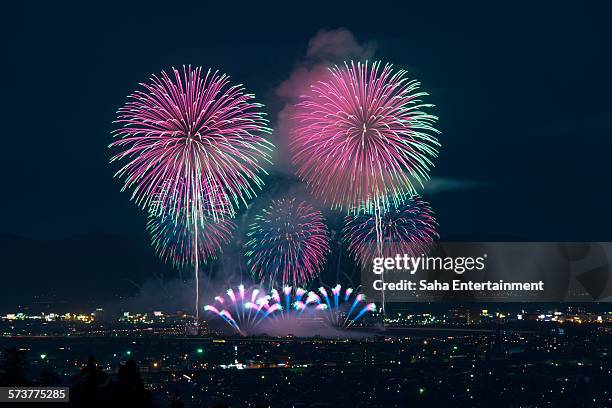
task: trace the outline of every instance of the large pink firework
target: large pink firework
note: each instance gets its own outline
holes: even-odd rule
[[[161,208],[171,214],[186,211],[190,218],[195,211],[199,217],[220,215],[203,206],[209,197],[216,197],[213,206],[233,215],[237,206],[254,195],[263,183],[259,175],[265,172],[262,165],[269,160],[269,151],[273,145],[263,137],[270,130],[261,104],[254,102],[254,96],[245,92],[241,85],[230,85],[228,76],[218,72],[189,66],[180,71],[173,68],[171,74],[162,71],[160,76],[153,75],[148,84],[142,83],[143,90],[133,93],[126,104],[119,109],[117,121],[122,127],[114,131],[115,141],[108,146],[119,151],[111,158],[111,162],[124,160],[128,161],[117,171],[116,176],[124,179],[123,190],[132,190],[132,199],[143,208],[148,208],[154,199],[162,201]]]
[[[391,204],[397,205],[404,199],[416,193],[415,183],[422,184],[433,165],[432,159],[436,157],[439,144],[435,136],[438,132],[433,126],[438,118],[422,111],[433,106],[422,102],[420,98],[428,94],[419,91],[419,82],[407,79],[405,70],[393,70],[391,65],[345,62],[344,66],[331,67],[327,77],[312,85],[310,91],[303,95],[297,105],[290,146],[299,177],[306,182],[314,194],[322,198],[334,207],[354,212],[362,211],[383,213]]]
[[[216,254],[222,242],[228,239],[230,227],[224,218],[233,216],[237,207],[255,194],[255,188],[260,188],[263,183],[259,175],[265,172],[262,165],[269,160],[269,151],[272,146],[263,136],[271,131],[267,126],[268,122],[253,95],[245,93],[241,85],[230,85],[228,76],[217,71],[207,71],[189,66],[180,71],[173,68],[170,75],[162,71],[160,78],[154,74],[148,84],[141,84],[143,90],[133,93],[126,104],[119,109],[117,122],[123,126],[113,132],[116,139],[109,147],[118,151],[110,161],[128,161],[115,173],[124,180],[123,190],[132,190],[132,199],[141,207],[148,210],[152,218],[149,225],[157,251],[163,258],[170,257],[176,264],[187,263],[194,265],[196,287],[196,322],[199,317],[199,263]]]

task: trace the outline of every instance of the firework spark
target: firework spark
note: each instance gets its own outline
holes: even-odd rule
[[[298,202],[294,199],[282,199],[273,202],[271,206],[256,217],[247,234],[246,253],[251,273],[263,282],[273,283],[279,281],[283,286],[290,284],[296,285],[304,284],[317,276],[325,261],[325,257],[329,251],[329,235],[321,213],[304,202]]]
[[[353,288],[348,288],[342,292],[342,286],[339,284],[332,288],[319,287],[318,294],[314,291],[308,292],[305,304],[307,308],[310,304],[316,310],[323,312],[325,317],[334,327],[347,329],[361,319],[365,314],[376,310],[376,305],[373,303],[365,303],[366,299],[365,295],[354,293]]]
[[[440,144],[435,136],[438,132],[433,126],[438,118],[423,111],[434,105],[423,103],[420,99],[428,94],[419,91],[420,83],[406,78],[406,71],[393,69],[391,65],[345,62],[343,67],[335,66],[331,68],[327,78],[311,86],[311,91],[303,95],[296,107],[296,123],[293,130],[290,147],[298,175],[306,182],[314,194],[331,203],[332,207],[357,212],[362,210],[384,212],[390,204],[398,205],[402,199],[415,194],[415,182],[422,185],[433,165],[432,159],[437,157],[437,148]]]
[[[322,317],[336,329],[347,329],[364,317],[368,313],[376,310],[375,303],[365,303],[365,296],[361,294],[356,294],[352,288],[347,288],[344,292],[339,284],[329,289],[332,295],[328,296],[328,291],[323,287],[319,288],[318,293],[313,291],[309,292],[302,288],[286,286],[280,291],[273,288],[268,294],[264,291],[257,287],[246,289],[242,284],[235,289],[230,287],[224,295],[214,297],[216,302],[203,308],[214,317],[218,317],[224,322],[235,332],[244,336],[260,333],[264,329],[260,326],[265,323],[282,323],[279,325],[290,332],[292,326],[284,323],[298,319],[309,319],[314,322],[320,322]]]
[[[428,203],[424,201],[418,196],[413,196],[397,207],[392,206],[381,217],[382,251],[379,250],[376,221],[375,217],[371,214],[348,215],[345,219],[345,226],[343,230],[344,239],[348,244],[349,252],[354,255],[355,259],[364,266],[372,262],[373,258],[378,256],[389,257],[394,257],[398,254],[408,254],[412,256],[419,256],[427,252],[433,241],[439,237],[436,229],[438,224]]]
[[[260,174],[265,173],[262,164],[269,161],[272,144],[262,136],[271,131],[264,113],[260,111],[262,105],[253,101],[254,96],[245,92],[241,85],[230,85],[228,76],[218,72],[189,66],[180,71],[173,68],[170,74],[163,71],[160,76],[153,75],[148,84],[141,84],[144,90],[133,93],[126,104],[119,109],[117,122],[123,126],[113,132],[116,139],[109,147],[120,151],[111,157],[111,162],[128,160],[115,175],[124,179],[122,191],[131,190],[133,200],[142,208],[148,208],[154,199],[161,200],[163,210],[175,215],[185,210],[189,218],[193,212],[201,218],[211,210],[203,205],[207,197],[218,199],[212,206],[232,215],[240,204],[255,195],[255,190],[263,185]],[[215,219],[219,214],[210,213]]]
[[[215,316],[219,317],[225,322],[237,333],[243,336],[255,332],[257,327],[265,320],[282,310],[281,303],[257,287],[247,288],[241,284],[236,289],[232,288],[227,289],[224,295],[216,296],[214,304],[205,306],[204,310],[211,313]]]
[[[187,217],[186,212],[183,211],[176,215],[167,213],[156,214],[151,212],[147,224],[147,228],[150,234],[152,244],[158,256],[166,262],[170,262],[179,269],[188,266],[194,266],[197,259],[204,263],[210,259],[215,259],[224,245],[230,241],[235,225],[230,219],[226,218],[215,219],[211,216],[205,215],[201,218],[193,219]]]

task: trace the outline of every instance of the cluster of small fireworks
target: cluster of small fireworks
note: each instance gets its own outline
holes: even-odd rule
[[[382,249],[379,253],[375,217],[370,214],[349,215],[345,219],[345,226],[343,230],[343,236],[348,246],[349,251],[361,265],[365,266],[375,257],[379,256],[388,257],[393,257],[399,254],[407,254],[411,256],[418,256],[427,253],[434,240],[438,238],[437,223],[430,205],[418,196],[414,196],[397,206],[391,206],[381,217]]]
[[[237,333],[241,335],[258,334],[258,326],[265,322],[294,319],[323,318],[336,329],[348,329],[369,312],[377,310],[374,303],[366,303],[365,295],[358,294],[351,288],[342,289],[341,284],[331,288],[320,287],[317,291],[308,291],[302,288],[285,286],[281,292],[274,288],[268,293],[257,287],[247,289],[242,284],[235,289],[229,288],[224,295],[215,297],[215,303],[204,307],[204,310],[221,319]]]
[[[116,139],[108,146],[116,151],[110,161],[124,163],[114,175],[123,179],[122,191],[131,190],[131,199],[149,214],[148,228],[157,255],[178,267],[194,266],[196,299],[196,321],[199,317],[199,264],[216,257],[235,227],[231,221],[240,206],[253,198],[263,185],[264,164],[270,163],[271,143],[264,137],[271,132],[261,105],[239,85],[231,85],[226,74],[189,67],[154,76],[119,109],[116,122],[122,126],[113,132]],[[417,187],[427,180],[440,146],[434,126],[437,118],[426,111],[434,105],[421,102],[420,82],[407,79],[406,71],[393,69],[390,64],[345,62],[343,66],[332,66],[327,77],[313,85],[296,106],[295,125],[291,131],[290,150],[298,175],[315,195],[348,214],[344,234],[351,252],[361,264],[376,255],[421,252],[437,237],[436,222],[428,205],[415,196]],[[219,316],[239,333],[249,332],[263,321],[304,314],[321,313],[336,327],[348,327],[376,306],[364,303],[364,297],[338,287],[309,292],[296,286],[306,284],[320,273],[329,250],[329,234],[321,213],[305,203],[285,199],[276,201],[256,217],[247,234],[246,253],[250,272],[269,287],[279,282],[284,288],[282,294],[275,290],[265,295],[260,288],[231,290],[205,309]]]
[[[128,161],[116,173],[124,182],[122,191],[131,190],[133,200],[151,216],[148,225],[156,251],[163,259],[172,261],[176,265],[193,264],[196,284],[196,321],[199,317],[199,263],[216,255],[223,243],[228,241],[233,224],[224,219],[234,216],[237,207],[255,195],[255,191],[264,185],[259,175],[265,172],[261,165],[270,161],[271,144],[263,136],[271,131],[260,104],[253,101],[254,96],[245,92],[241,85],[230,85],[228,75],[189,66],[180,71],[173,68],[171,75],[162,70],[161,77],[153,75],[148,84],[141,84],[144,90],[133,93],[126,104],[119,109],[116,123],[123,125],[112,133],[117,138],[109,147],[120,151],[112,156],[111,162]]]
[[[312,85],[310,91],[303,95],[296,107],[295,123],[290,147],[298,176],[305,181],[313,193],[330,203],[333,207],[355,212],[383,212],[392,204],[399,205],[403,199],[416,193],[415,183],[422,185],[433,165],[432,159],[437,157],[437,148],[440,144],[435,136],[438,132],[433,126],[438,118],[423,111],[434,105],[424,103],[419,99],[428,93],[419,92],[420,82],[407,79],[405,70],[395,70],[388,64],[381,68],[381,62],[363,63],[345,62],[344,66],[331,67],[328,77]]]
[[[321,212],[304,202],[298,202],[294,199],[282,199],[273,201],[271,205],[256,217],[247,234],[246,254],[251,273],[263,282],[267,282],[272,286],[275,282],[279,282],[283,285],[302,285],[308,282],[318,274],[325,261],[325,257],[329,251],[329,235]]]

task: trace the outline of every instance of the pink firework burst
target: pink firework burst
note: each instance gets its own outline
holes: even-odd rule
[[[384,212],[390,204],[398,205],[403,199],[415,194],[415,182],[422,185],[433,165],[432,161],[437,155],[439,143],[435,135],[439,133],[433,126],[438,118],[423,111],[434,105],[423,103],[420,98],[428,94],[419,91],[419,82],[407,79],[405,70],[393,70],[391,65],[345,62],[344,67],[335,66],[330,68],[328,77],[311,86],[310,91],[302,96],[296,107],[295,124],[292,133],[290,147],[299,177],[306,182],[314,194],[329,202],[333,207],[351,211]]]
[[[305,284],[318,275],[325,261],[329,248],[329,234],[321,212],[316,210],[305,202],[298,202],[294,199],[280,199],[272,202],[272,205],[257,215],[247,234],[246,253],[252,274],[257,277],[263,282],[267,282],[271,285],[279,281],[283,286]]]
[[[271,132],[260,104],[255,102],[253,95],[245,93],[241,85],[230,85],[228,76],[218,72],[189,66],[180,71],[174,68],[170,74],[162,71],[160,76],[153,75],[148,83],[141,84],[143,90],[133,93],[126,104],[119,109],[117,122],[123,126],[113,132],[117,139],[108,147],[119,150],[110,161],[128,161],[115,173],[124,180],[123,190],[132,190],[132,199],[143,208],[149,207],[154,199],[162,200],[161,208],[172,214],[186,211],[189,218],[194,211],[201,218],[208,216],[216,217],[226,213],[233,215],[239,205],[255,195],[255,188],[260,188],[263,183],[259,175],[265,172],[261,165],[270,160],[269,151],[274,146],[262,136]],[[204,205],[208,197],[215,197],[219,202],[212,203],[214,208],[222,209],[222,213],[216,214]]]

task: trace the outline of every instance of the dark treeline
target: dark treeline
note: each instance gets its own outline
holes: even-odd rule
[[[66,384],[59,375],[50,370],[44,370],[34,379],[30,378],[30,365],[26,355],[26,351],[15,348],[7,348],[1,351],[0,362],[0,386],[70,386],[70,405],[81,407],[105,407],[110,406],[153,407],[153,396],[144,386],[137,363],[131,359],[120,365],[114,378],[105,373],[96,361],[94,357],[90,356],[80,373],[71,379],[71,384]],[[183,406],[180,398],[175,397],[170,406],[177,408]]]
[[[30,377],[31,371],[26,351],[15,348],[6,348],[0,351],[0,386],[27,387],[36,387],[69,386],[70,406],[83,407],[156,407],[152,393],[146,388],[141,376],[139,367],[132,358],[119,366],[115,376],[110,376],[100,367],[94,356],[90,356],[78,375],[74,376],[68,384],[56,373],[48,369],[41,371],[35,380]],[[184,408],[184,403],[179,395],[174,395],[170,401],[165,406],[172,408]],[[230,408],[230,405],[216,404],[212,408]]]

